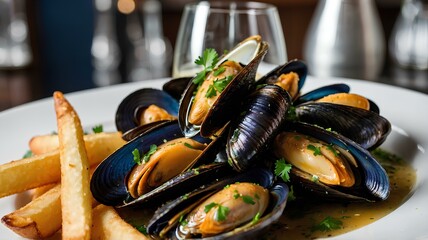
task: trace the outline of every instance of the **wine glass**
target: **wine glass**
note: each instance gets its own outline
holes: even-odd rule
[[[272,68],[277,65],[284,64],[287,60],[286,46],[279,16],[276,7],[270,4],[255,2],[206,2],[202,2],[187,4],[184,9],[179,30],[174,53],[172,74],[174,78],[181,77],[192,76],[196,73],[201,70],[194,62],[203,52],[207,48],[214,48],[220,56],[223,52],[231,49],[237,44],[248,37],[254,35],[260,35],[264,41],[268,42],[269,46],[269,50],[259,68]]]

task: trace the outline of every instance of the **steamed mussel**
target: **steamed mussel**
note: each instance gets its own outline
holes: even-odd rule
[[[367,149],[377,147],[384,141],[390,130],[390,123],[380,115],[376,105],[369,100],[349,93],[349,87],[343,84],[331,85],[301,95],[301,90],[307,75],[306,64],[296,59],[276,68],[257,80],[256,71],[269,46],[258,35],[245,40],[227,54],[222,56],[196,76],[167,83],[165,88],[174,95],[171,99],[180,97],[179,105],[173,104],[178,121],[168,121],[135,134],[126,145],[110,156],[95,171],[91,183],[91,189],[95,198],[101,203],[119,208],[136,207],[136,212],[143,207],[157,208],[147,225],[147,232],[155,236],[178,239],[212,237],[222,239],[253,238],[280,217],[285,207],[289,192],[287,184],[275,176],[273,168],[276,159],[281,158],[291,164],[291,182],[302,195],[314,194],[322,198],[337,201],[377,201],[387,199],[389,192],[388,178],[382,167],[371,156]],[[140,109],[148,109],[148,105],[137,104],[132,110],[134,126]],[[344,105],[342,99],[355,99],[363,104],[364,108],[359,108],[353,103]],[[133,151],[137,151],[140,156],[136,157]]]

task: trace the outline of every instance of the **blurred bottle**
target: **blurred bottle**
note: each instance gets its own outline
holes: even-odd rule
[[[120,52],[117,41],[115,28],[114,15],[115,6],[112,5],[112,0],[94,0],[95,12],[95,26],[93,39],[91,53],[92,51],[93,63],[93,80],[96,86],[105,86],[120,83],[121,81],[118,69],[119,62],[121,53]]]
[[[142,23],[140,23],[137,14],[130,15],[127,32],[133,46],[133,51],[130,55],[130,62],[131,66],[129,75],[130,81],[136,81],[160,78],[169,76],[172,54],[172,48],[170,42],[163,36],[163,32],[161,10],[161,3],[157,0],[145,0],[137,10],[142,17]]]
[[[422,69],[420,70],[428,69],[428,0],[405,0],[402,6],[400,14],[397,19],[392,32],[389,43],[389,49],[391,57],[401,66],[414,69]]]
[[[331,76],[373,80],[377,78],[382,70],[385,53],[385,41],[381,24],[376,7],[373,0],[319,0],[318,4],[307,34],[304,49],[304,57],[307,63],[310,74],[321,77],[329,77]]]
[[[38,88],[35,83],[35,76],[32,72],[33,55],[31,50],[29,32],[26,13],[26,5],[24,0],[0,0],[0,111],[4,109],[24,103],[32,100],[37,93]]]
[[[0,68],[21,68],[29,65],[32,60],[32,55],[29,43],[28,26],[25,11],[25,1],[19,0],[0,0]]]

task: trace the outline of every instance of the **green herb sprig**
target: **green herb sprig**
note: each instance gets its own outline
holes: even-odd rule
[[[195,60],[195,64],[203,66],[203,70],[197,74],[193,81],[194,84],[201,84],[204,80],[207,73],[213,70],[218,61],[218,56],[217,52],[213,49],[211,48],[207,48],[209,49],[205,49],[202,56],[199,56],[199,58]]]
[[[284,182],[288,182],[290,181],[290,177],[289,174],[291,170],[292,166],[291,164],[287,164],[283,158],[276,160],[275,164],[275,168],[274,172],[276,176],[281,177]]]

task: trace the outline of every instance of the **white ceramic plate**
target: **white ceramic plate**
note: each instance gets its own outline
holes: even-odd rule
[[[385,217],[365,227],[337,237],[333,239],[428,239],[428,153],[425,152],[428,148],[428,95],[391,86],[358,80],[340,79],[317,79],[308,77],[304,87],[303,92],[329,84],[341,82],[349,84],[352,92],[361,94],[376,102],[380,108],[382,115],[391,121],[393,128],[392,132],[382,147],[408,160],[417,171],[417,182],[413,194],[406,202],[393,212]],[[5,163],[15,159],[20,159],[28,148],[28,142],[31,137],[38,134],[46,134],[56,130],[56,124],[52,98],[38,101],[20,106],[0,113],[0,163]],[[103,124],[105,130],[114,130],[114,117],[116,109],[121,100],[130,93],[140,88],[147,87],[160,88],[165,81],[165,79],[126,84],[74,93],[66,95],[78,113],[85,128],[90,129],[97,124]],[[0,199],[0,216],[7,214],[26,201],[24,193]],[[17,235],[2,225],[0,225],[0,239],[20,239]]]

